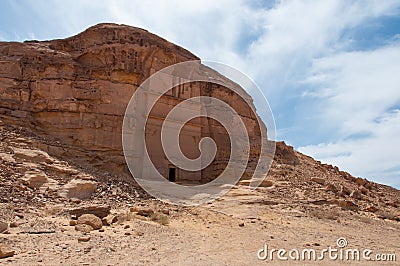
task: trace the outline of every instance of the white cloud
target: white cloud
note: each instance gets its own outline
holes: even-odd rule
[[[328,162],[335,164],[357,175],[371,177],[392,184],[398,183],[400,178],[398,174],[400,167],[398,151],[400,150],[400,140],[398,136],[400,129],[400,74],[400,44],[394,44],[389,46],[370,51],[341,53],[329,57],[318,59],[313,63],[310,82],[319,87],[329,86],[334,95],[324,98],[320,98],[322,108],[319,111],[319,126],[335,126],[339,133],[339,138],[330,143],[325,143],[300,147],[299,150]]]

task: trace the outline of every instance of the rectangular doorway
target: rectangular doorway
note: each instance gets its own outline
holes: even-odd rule
[[[176,168],[171,168],[173,167],[169,168],[169,181],[172,182],[176,182]]]

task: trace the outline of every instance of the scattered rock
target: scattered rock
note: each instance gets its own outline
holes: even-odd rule
[[[129,229],[130,227],[130,225],[126,225],[125,224],[124,229]]]
[[[244,222],[240,222],[239,225],[239,227],[244,227],[245,226]]]
[[[14,256],[15,255],[15,251],[11,249],[3,244],[0,244],[0,259],[1,259]]]
[[[77,221],[75,220],[70,220],[69,223],[70,226],[73,226],[77,225]]]
[[[92,238],[89,236],[82,236],[78,238],[78,242],[87,242]]]
[[[310,181],[312,181],[321,185],[325,185],[326,180],[324,178],[314,177],[310,179],[312,180]]]
[[[68,183],[61,188],[58,193],[61,197],[70,198],[75,198],[83,200],[88,199],[90,199],[92,195],[96,190],[97,186],[97,182],[89,180],[75,179],[73,179]]]
[[[76,217],[79,217],[84,214],[92,214],[100,218],[103,218],[109,215],[110,213],[111,207],[108,205],[85,205],[87,206],[83,206],[76,208],[70,209],[69,212],[72,215],[76,215]]]
[[[130,232],[126,232],[125,231],[124,235],[128,236],[132,234]]]
[[[2,221],[0,221],[0,233],[1,233],[5,232],[8,228],[8,223],[6,223]]]
[[[78,224],[76,225],[75,226],[75,230],[81,232],[85,233],[89,233],[94,230],[90,225],[84,224]]]
[[[79,217],[77,221],[77,224],[83,224],[90,225],[93,229],[97,230],[101,228],[102,228],[102,220],[98,217],[92,214],[84,214]]]

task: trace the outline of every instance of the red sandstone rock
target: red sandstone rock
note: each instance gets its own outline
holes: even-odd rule
[[[79,34],[66,39],[48,41],[5,42],[0,43],[0,117],[6,122],[30,127],[44,136],[49,136],[60,141],[60,145],[48,146],[48,152],[53,155],[85,161],[92,165],[119,175],[127,175],[121,140],[123,118],[127,104],[133,93],[140,84],[153,73],[173,64],[190,60],[200,59],[184,49],[142,29],[124,25],[110,24],[100,24],[90,28]],[[214,84],[205,83],[187,87],[182,86],[176,95],[172,92],[156,105],[151,114],[155,119],[148,129],[151,144],[148,148],[150,154],[160,172],[167,175],[169,164],[160,151],[160,133],[158,120],[164,118],[167,112],[178,103],[192,94],[210,96],[222,99],[235,108],[244,119],[251,141],[250,161],[244,175],[250,178],[258,161],[260,150],[260,130],[255,116],[239,97],[227,89]],[[198,137],[213,136],[217,143],[218,149],[215,162],[195,177],[192,172],[179,171],[178,179],[191,179],[205,182],[212,179],[224,170],[230,155],[229,138],[221,125],[205,119],[199,122]],[[296,164],[296,157],[291,149],[284,145],[279,145],[283,148],[282,159],[285,163]],[[194,157],[198,156],[197,142],[192,144],[186,151]],[[219,75],[206,67],[206,74]],[[192,141],[191,135],[187,141]]]

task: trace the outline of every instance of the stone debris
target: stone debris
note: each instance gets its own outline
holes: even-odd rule
[[[89,236],[82,236],[78,238],[78,242],[86,242],[90,241],[91,237]]]

